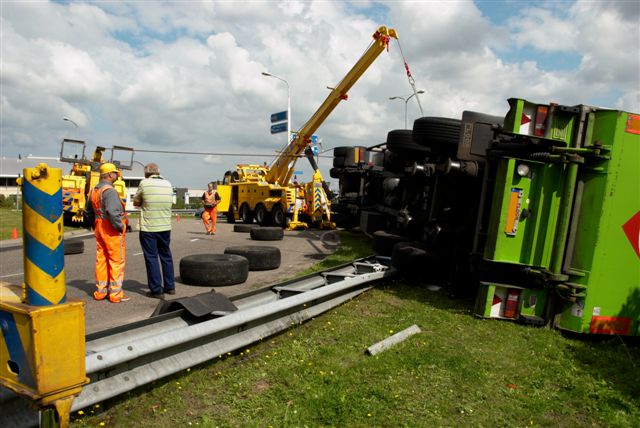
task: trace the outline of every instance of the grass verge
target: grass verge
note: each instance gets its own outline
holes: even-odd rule
[[[13,228],[15,228],[19,235],[22,236],[22,212],[11,208],[4,207],[0,207],[0,240],[12,239]]]
[[[640,399],[638,395],[640,348],[626,346],[617,338],[598,341],[565,337],[557,331],[492,320],[479,320],[472,315],[472,301],[448,299],[446,293],[429,291],[420,284],[410,284],[402,280],[389,280],[350,302],[309,322],[258,343],[231,356],[216,359],[145,387],[76,416],[73,426],[137,426],[160,427],[191,426],[213,427],[263,426],[285,427],[292,426],[425,426],[578,426],[637,427],[640,420]],[[362,257],[369,246],[354,235],[341,233],[342,247],[318,269],[345,262],[344,257]],[[363,354],[367,347],[413,324],[420,326],[423,332],[374,357]]]

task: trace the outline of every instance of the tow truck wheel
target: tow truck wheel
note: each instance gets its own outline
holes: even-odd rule
[[[265,225],[267,221],[267,212],[265,206],[262,204],[257,204],[255,208],[255,210],[254,214],[256,222],[261,225]]]
[[[223,286],[236,284],[245,282],[248,277],[249,263],[245,257],[233,254],[195,254],[184,257],[180,261],[180,279],[182,283],[190,285],[201,286]]]
[[[243,223],[252,223],[254,218],[254,214],[252,213],[248,204],[247,203],[243,203],[240,208],[240,219],[241,219]]]
[[[283,205],[277,204],[273,206],[271,214],[272,220],[273,225],[284,228],[287,226],[287,218],[282,206]]]

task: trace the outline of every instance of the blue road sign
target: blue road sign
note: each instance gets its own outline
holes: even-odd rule
[[[318,142],[318,136],[314,134],[315,135],[312,135],[311,139],[311,143],[313,143],[314,144]]]
[[[275,113],[271,115],[271,123],[282,122],[280,121],[285,121],[288,119],[287,116],[287,111],[283,111],[281,112]]]
[[[319,150],[318,151],[318,146],[312,146],[312,151],[314,156],[318,156]]]
[[[303,171],[294,171],[294,175],[303,175]]]
[[[287,130],[287,122],[283,122],[271,126],[271,134],[281,133],[282,132],[286,132]]]

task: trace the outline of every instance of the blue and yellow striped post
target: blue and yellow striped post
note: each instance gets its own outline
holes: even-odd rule
[[[44,306],[60,304],[66,302],[66,292],[64,268],[62,192],[61,188],[62,180],[62,171],[58,168],[49,168],[45,163],[41,163],[35,168],[25,168],[22,186],[23,198],[24,275],[26,291],[26,304],[33,306]]]
[[[24,168],[24,178],[20,180],[23,196],[24,283],[23,288],[24,302],[0,298],[0,384],[21,395],[29,398],[42,409],[54,408],[57,417],[43,419],[43,424],[68,426],[70,409],[73,399],[82,391],[82,386],[88,382],[85,371],[84,301],[67,301],[64,270],[62,199],[62,171],[42,163],[35,168]]]

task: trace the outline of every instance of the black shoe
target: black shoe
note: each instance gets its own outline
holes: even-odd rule
[[[164,299],[164,293],[153,293],[150,291],[149,290],[146,294],[147,297],[159,299]]]
[[[175,295],[176,293],[175,289],[167,289],[169,290],[165,290],[164,293],[171,295]]]

